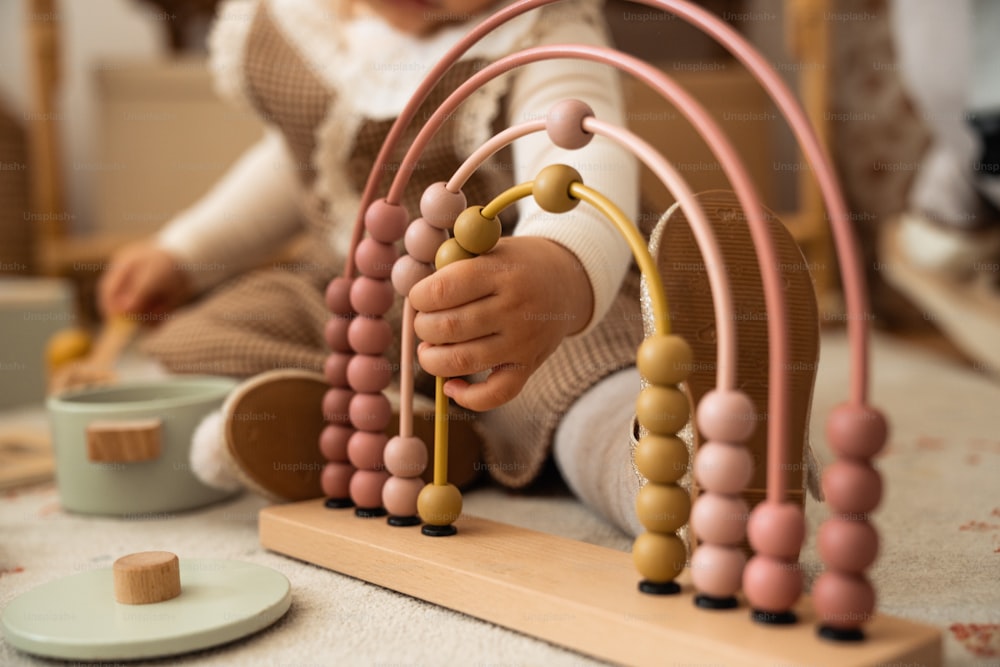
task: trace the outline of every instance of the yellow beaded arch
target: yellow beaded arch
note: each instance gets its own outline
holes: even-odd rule
[[[687,523],[691,506],[689,494],[676,483],[683,475],[687,461],[686,446],[676,435],[689,421],[688,398],[677,387],[690,370],[691,350],[684,340],[670,334],[669,312],[665,288],[641,233],[615,203],[596,190],[584,184],[578,171],[566,165],[556,163],[541,170],[534,180],[510,187],[485,206],[473,206],[464,210],[455,221],[454,236],[442,244],[435,259],[436,269],[489,252],[500,238],[499,213],[529,195],[547,212],[562,213],[572,210],[581,200],[591,205],[613,224],[626,240],[648,287],[653,313],[654,333],[639,346],[636,363],[647,386],[640,392],[636,407],[637,418],[645,433],[637,449],[637,466],[648,481],[638,494],[636,504],[637,516],[647,531],[638,537],[633,544],[633,561],[644,579],[639,585],[644,592],[666,594],[680,591],[674,580],[686,566],[686,547],[676,531]],[[448,439],[447,420],[447,399],[443,390],[445,378],[437,377],[435,394],[434,471],[433,482],[424,487],[418,498],[418,511],[431,535],[447,535],[455,532],[451,525],[461,513],[461,494],[455,486],[447,482]],[[645,450],[667,451],[669,460],[684,462],[664,471],[660,456],[644,456]]]

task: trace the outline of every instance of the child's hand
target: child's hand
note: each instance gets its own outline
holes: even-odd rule
[[[501,239],[494,249],[482,256],[452,263],[414,286],[409,295],[410,302],[416,310],[415,333],[423,341],[418,348],[419,363],[428,373],[449,378],[493,370],[485,382],[472,384],[460,379],[451,379],[445,385],[445,393],[466,408],[478,411],[493,409],[513,399],[520,391],[530,376],[567,336],[581,331],[591,319],[593,297],[589,280],[576,257],[566,248],[550,240],[534,237],[510,237]]]
[[[160,313],[169,312],[188,299],[191,292],[188,276],[179,266],[176,258],[167,251],[145,241],[127,246],[115,254],[108,269],[101,278],[98,288],[99,309],[106,316],[130,313]]]

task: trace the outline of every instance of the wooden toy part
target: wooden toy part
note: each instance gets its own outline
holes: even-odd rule
[[[137,322],[124,316],[116,316],[106,322],[94,344],[85,358],[67,363],[69,356],[80,343],[71,336],[57,336],[51,344],[48,353],[49,368],[52,373],[49,385],[49,393],[53,395],[77,388],[103,384],[110,384],[116,381],[117,377],[113,369],[117,360],[132,339],[138,329]]]
[[[162,419],[146,419],[133,421],[94,421],[86,428],[87,457],[90,462],[103,462],[134,463],[159,459],[161,452],[162,430]]]
[[[113,563],[114,595],[119,604],[140,605],[162,602],[176,597],[181,594],[181,587],[179,561],[175,554],[164,551],[137,552],[120,558]]]

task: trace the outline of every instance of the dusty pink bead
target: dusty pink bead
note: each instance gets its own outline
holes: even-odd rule
[[[691,558],[690,569],[693,584],[698,592],[714,597],[723,598],[731,596],[740,590],[746,559],[742,549],[702,543],[695,551]]]
[[[366,431],[382,431],[388,426],[392,416],[392,408],[388,398],[380,393],[358,393],[351,400],[349,407],[349,418],[351,423],[355,428]]]
[[[428,224],[443,229],[450,229],[457,216],[467,207],[466,198],[463,192],[453,192],[447,189],[445,182],[436,182],[427,187],[421,196],[420,205],[421,214]]]
[[[382,391],[390,384],[393,374],[392,366],[385,357],[369,355],[355,355],[348,364],[347,373],[348,382],[351,388],[360,393],[376,393]]]
[[[319,445],[321,453],[327,461],[334,462],[344,462],[348,460],[347,451],[347,445],[351,435],[355,432],[353,428],[332,424],[328,424],[321,433],[319,440]]]
[[[833,517],[824,522],[819,529],[817,537],[817,546],[821,558],[828,569],[855,574],[860,574],[873,564],[877,556],[879,544],[878,535],[873,526],[866,521],[852,521],[837,517]]]
[[[347,331],[351,321],[350,317],[333,315],[329,318],[324,327],[324,339],[328,347],[334,352],[347,353],[352,352],[347,336]]]
[[[706,393],[697,406],[696,417],[697,426],[706,439],[735,444],[744,442],[753,432],[757,426],[756,413],[752,400],[741,391],[712,390]]]
[[[392,284],[397,293],[404,297],[408,295],[413,286],[425,278],[433,274],[434,268],[432,265],[423,263],[416,260],[408,255],[404,255],[398,259],[393,268],[391,279]]]
[[[707,543],[726,546],[739,545],[745,538],[748,509],[746,502],[738,496],[726,496],[714,493],[703,493],[698,496],[692,508],[689,521],[692,529],[699,539]]]
[[[349,297],[350,290],[353,283],[353,279],[342,277],[337,277],[330,281],[327,286],[325,293],[325,301],[328,309],[335,315],[346,315],[351,313],[351,309]]]
[[[711,441],[702,445],[697,451],[693,466],[693,473],[700,488],[705,491],[723,494],[738,494],[744,490],[752,477],[753,469],[753,459],[746,447],[741,444],[731,444]]]
[[[397,476],[389,478],[385,483],[382,490],[382,499],[383,505],[390,515],[400,517],[406,517],[417,516],[417,499],[425,484],[421,478],[406,478]]]
[[[826,435],[831,449],[840,456],[855,459],[866,460],[876,456],[883,448],[888,438],[888,424],[883,414],[874,408],[863,405],[846,403],[837,406],[829,415],[826,424]]]
[[[759,554],[776,558],[797,560],[805,537],[805,521],[803,512],[798,506],[790,503],[777,503],[765,501],[757,505],[751,513],[747,526],[747,537],[752,548]]]
[[[420,438],[415,436],[404,437],[396,436],[389,440],[383,453],[385,466],[388,471],[395,476],[408,478],[421,476],[427,467],[428,459],[428,451],[426,446]]]
[[[324,362],[323,376],[329,384],[336,387],[342,387],[347,386],[346,368],[353,355],[348,353],[334,352],[327,356]]]
[[[350,481],[350,496],[357,507],[371,509],[381,507],[381,501],[382,489],[389,476],[385,471],[367,470],[356,470]]]
[[[393,265],[400,254],[393,245],[380,242],[372,238],[364,238],[356,248],[355,261],[357,268],[364,276],[377,279],[387,279],[391,274]]]
[[[326,392],[322,401],[323,418],[330,423],[338,423],[343,424],[348,421],[349,415],[348,409],[350,401],[354,393],[350,389],[342,388],[332,388]]]
[[[375,355],[382,355],[391,344],[393,335],[391,325],[382,317],[357,316],[351,322],[347,331],[347,340],[352,349],[360,354]]]
[[[433,262],[438,249],[443,242],[448,239],[448,233],[443,229],[431,225],[422,218],[418,218],[412,222],[406,231],[404,238],[404,246],[408,254],[416,260],[428,264]]]
[[[349,489],[352,477],[355,473],[355,468],[347,462],[330,462],[325,465],[321,474],[321,487],[325,496],[332,498],[348,498],[350,494]]]
[[[355,280],[350,292],[350,300],[352,308],[359,314],[371,316],[380,316],[386,313],[392,305],[395,295],[393,287],[387,280],[375,279],[362,276]]]
[[[875,509],[881,500],[882,490],[881,476],[870,464],[843,459],[833,463],[825,469],[821,477],[822,489],[829,507],[836,513],[855,515],[867,514]]]
[[[811,593],[813,605],[823,625],[841,629],[858,628],[871,620],[875,608],[876,596],[873,586],[864,576],[841,573],[828,570],[820,575],[812,587]]]
[[[347,445],[348,460],[360,470],[383,470],[383,451],[388,438],[384,433],[378,432],[357,431],[351,435]]]
[[[365,212],[364,221],[366,229],[372,238],[383,243],[394,243],[402,237],[409,221],[409,215],[405,207],[399,204],[390,204],[383,198],[373,202]]]
[[[783,561],[756,554],[746,565],[743,575],[743,590],[753,609],[775,613],[789,611],[801,595],[803,585],[801,572],[797,563]]]
[[[578,149],[587,145],[594,136],[583,128],[584,119],[595,115],[590,106],[580,100],[572,99],[565,99],[553,106],[546,118],[546,130],[551,140],[555,145],[565,149]]]

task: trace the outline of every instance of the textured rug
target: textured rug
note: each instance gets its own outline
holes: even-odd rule
[[[5,492],[0,500],[0,605],[44,582],[92,568],[109,567],[115,558],[134,551],[166,548],[185,558],[233,558],[269,566],[287,575],[293,587],[293,604],[287,615],[272,627],[247,639],[212,650],[140,664],[309,666],[328,665],[594,665],[588,658],[426,603],[262,550],[256,539],[256,516],[266,502],[250,494],[200,511],[132,520],[78,517],[62,511],[55,486],[50,483]],[[937,625],[945,636],[945,662],[954,665],[1000,665],[1000,396],[1000,382],[892,340],[876,336],[873,401],[890,415],[893,427],[890,445],[878,464],[886,480],[886,495],[875,519],[882,535],[882,552],[873,572],[883,612]],[[469,513],[627,551],[631,541],[569,497],[513,495],[485,487],[465,496]],[[846,344],[839,332],[825,334],[814,410],[813,441],[822,462],[832,459],[823,441],[823,416],[846,395]],[[0,665],[51,665],[56,663],[26,656],[0,641]],[[801,559],[810,578],[820,567],[811,539]],[[826,513],[823,505],[811,502],[807,509],[811,536]],[[0,420],[38,420],[38,412],[24,411],[0,416]]]

